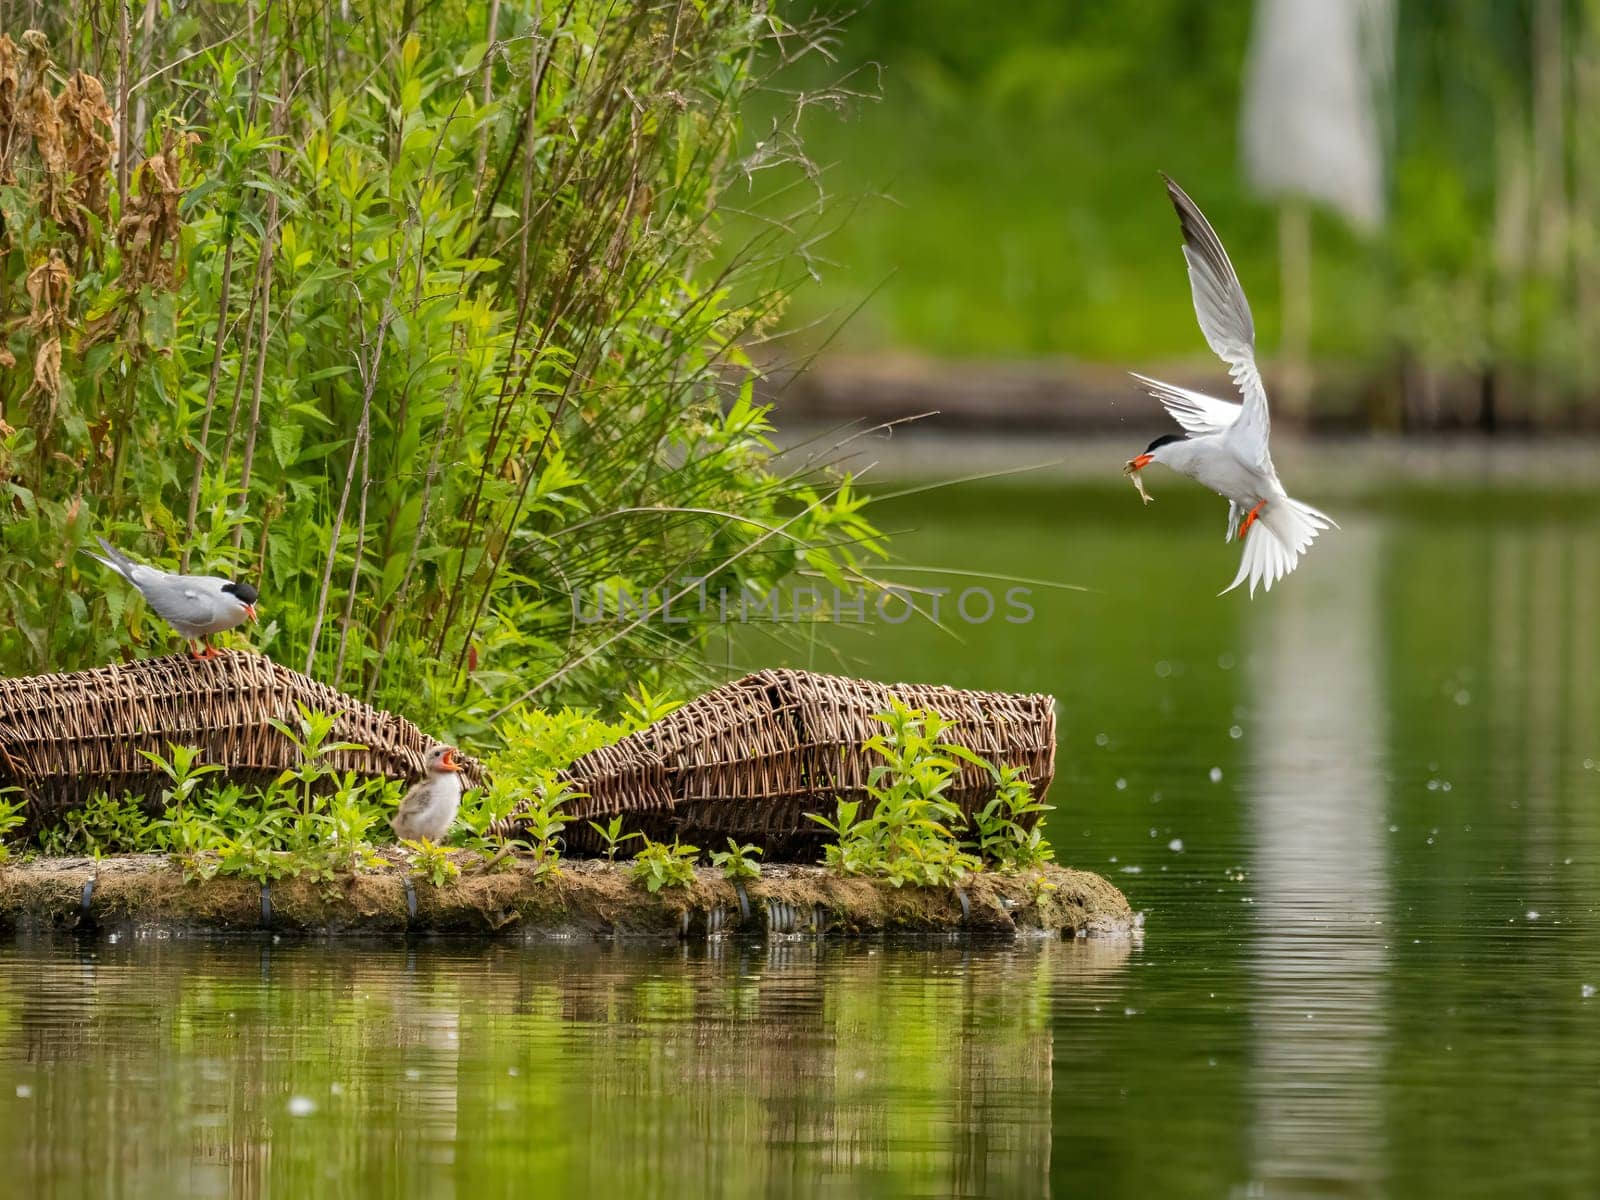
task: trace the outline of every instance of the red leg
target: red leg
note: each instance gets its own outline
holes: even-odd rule
[[[211,659],[219,656],[220,652],[210,644],[209,637],[201,639],[204,646],[204,652],[201,657],[207,659]]]
[[[1238,536],[1242,540],[1252,525],[1257,520],[1258,515],[1265,505],[1267,501],[1263,500],[1255,505],[1247,515],[1241,525]]]
[[[195,643],[193,639],[185,639],[187,652],[190,658],[197,660],[204,656],[195,649]]]

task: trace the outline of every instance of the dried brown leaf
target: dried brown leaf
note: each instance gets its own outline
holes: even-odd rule
[[[164,135],[161,152],[141,163],[136,174],[137,193],[129,200],[117,229],[117,242],[124,249],[123,275],[125,284],[131,292],[146,282],[169,289],[177,282],[181,228],[179,208],[183,194],[182,177],[189,150],[200,140],[193,134],[176,135],[169,128]]]
[[[19,72],[16,44],[7,34],[0,34],[0,183],[10,184],[16,182],[11,163],[14,145],[19,140],[17,126],[18,116]]]
[[[100,127],[109,130],[114,115],[98,78],[77,70],[68,81],[56,103],[56,114],[61,128],[68,180],[61,209],[61,221],[73,234],[82,247],[90,237],[90,215],[104,222],[108,214],[106,185],[112,160],[112,146]]]
[[[60,389],[61,343],[59,337],[50,337],[41,344],[36,353],[33,366],[33,383],[30,391],[36,398],[36,414],[40,424],[49,425],[54,419],[57,397]]]
[[[59,249],[52,249],[46,259],[40,261],[26,278],[25,287],[31,302],[31,311],[26,325],[32,331],[59,338],[66,325],[72,284],[72,279],[64,257]]]

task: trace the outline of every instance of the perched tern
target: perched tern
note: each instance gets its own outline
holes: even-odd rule
[[[84,553],[115,571],[139,590],[151,608],[190,643],[191,656],[210,659],[220,653],[208,642],[211,636],[256,619],[257,589],[249,583],[235,582],[216,576],[182,575],[165,572],[133,560],[97,536],[104,557],[86,549]],[[198,640],[204,647],[204,653],[194,653],[193,644]]]
[[[1278,479],[1269,450],[1270,423],[1267,398],[1255,360],[1253,320],[1244,292],[1219,238],[1194,202],[1165,174],[1167,193],[1179,217],[1198,324],[1211,348],[1223,360],[1243,398],[1242,405],[1134,374],[1185,431],[1159,437],[1124,466],[1146,504],[1151,501],[1138,472],[1157,462],[1204,485],[1230,501],[1226,541],[1238,536],[1244,545],[1238,573],[1224,594],[1248,580],[1251,596],[1259,583],[1267,590],[1290,571],[1321,530],[1338,524],[1315,508],[1289,497]]]
[[[438,843],[446,836],[455,820],[463,794],[463,786],[455,749],[447,746],[437,746],[427,755],[425,776],[407,792],[390,823],[397,837],[403,840],[428,840]]]

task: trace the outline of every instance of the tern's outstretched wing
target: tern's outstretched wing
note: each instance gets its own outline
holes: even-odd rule
[[[1147,390],[1151,395],[1161,401],[1169,414],[1186,432],[1196,435],[1207,435],[1221,432],[1236,422],[1243,408],[1239,403],[1217,398],[1130,372]]]
[[[1244,463],[1266,466],[1270,425],[1266,394],[1256,365],[1253,320],[1243,289],[1219,238],[1199,208],[1171,179],[1164,176],[1169,197],[1179,217],[1184,239],[1183,252],[1187,263],[1198,322],[1211,348],[1228,365],[1230,374],[1243,397],[1242,411],[1228,433],[1228,442]]]

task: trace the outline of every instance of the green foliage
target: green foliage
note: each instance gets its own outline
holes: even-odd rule
[[[792,152],[775,141],[740,155],[741,109],[770,38],[796,48],[812,43],[747,0],[714,0],[689,6],[507,3],[491,7],[467,1],[344,8],[303,0],[267,5],[246,25],[223,0],[194,0],[181,20],[136,21],[124,52],[67,4],[33,12],[43,33],[19,59],[19,96],[75,106],[64,161],[40,151],[39,104],[18,103],[0,134],[0,362],[0,483],[0,672],[91,666],[172,636],[128,588],[74,552],[99,532],[154,563],[251,578],[264,596],[254,646],[453,738],[482,733],[533,691],[542,703],[609,701],[632,679],[675,686],[696,670],[708,624],[579,619],[578,600],[602,588],[658,597],[676,588],[766,588],[797,568],[856,579],[874,530],[829,472],[779,476],[745,346],[767,335],[784,299],[791,242],[779,225],[713,268],[721,199],[729,183]],[[119,180],[102,84],[73,71],[94,64],[105,78],[139,76],[131,155]]]
[[[656,893],[666,887],[686,888],[694,884],[695,866],[700,852],[698,847],[681,843],[675,838],[672,843],[657,843],[646,837],[644,847],[633,858],[630,874],[635,883],[642,883],[651,894]]]
[[[1054,854],[1037,822],[1038,817],[1054,807],[1035,799],[1031,783],[1023,778],[1020,767],[986,765],[992,773],[996,784],[996,793],[982,809],[973,814],[971,829],[974,839],[973,845],[981,859],[1002,869],[1018,870],[1038,867],[1054,859]]]
[[[527,833],[526,847],[533,872],[538,878],[556,871],[561,855],[561,834],[568,824],[562,806],[579,796],[566,782],[551,780],[535,786],[524,803],[516,811],[516,818]]]
[[[12,832],[26,822],[26,801],[21,796],[21,789],[14,787],[0,788],[0,864],[9,861],[12,853],[12,848],[5,839]]]
[[[727,850],[713,852],[711,856],[712,865],[720,869],[729,883],[753,880],[760,876],[762,866],[755,858],[763,854],[762,849],[752,844],[741,844],[729,837]]]
[[[114,797],[102,792],[93,793],[80,807],[66,811],[58,823],[41,831],[39,842],[44,853],[56,856],[78,854],[95,856],[111,853],[141,853],[162,849],[161,828],[146,816],[138,799],[129,795]]]
[[[460,866],[451,859],[449,850],[426,839],[420,840],[406,839],[401,844],[410,853],[412,874],[427,881],[436,888],[443,887],[459,878]]]
[[[961,746],[939,740],[950,725],[936,714],[910,708],[894,698],[888,711],[875,715],[886,727],[865,746],[882,760],[870,769],[866,789],[873,805],[864,817],[860,801],[839,799],[833,820],[818,814],[807,815],[834,836],[824,848],[824,863],[840,873],[881,877],[895,885],[953,885],[986,862],[1005,868],[1041,865],[1053,855],[1038,828],[1026,829],[1022,821],[1050,808],[1033,800],[1031,787],[1016,768],[996,767]],[[997,793],[972,822],[973,841],[963,841],[968,825],[960,808],[945,796],[963,761],[985,768],[995,777]]]
[[[224,769],[218,764],[199,765],[200,749],[169,743],[170,760],[153,751],[139,750],[140,754],[155,765],[171,782],[171,786],[163,790],[161,797],[164,807],[170,809],[181,818],[185,803],[203,781],[206,775]]]
[[[295,747],[300,761],[296,767],[285,771],[276,781],[275,788],[280,791],[292,785],[298,786],[301,814],[309,814],[313,807],[313,791],[320,782],[334,775],[335,769],[328,759],[334,753],[364,749],[356,743],[330,741],[333,729],[342,714],[319,711],[297,702],[298,718],[294,726],[276,719],[269,719],[269,724]]]
[[[493,777],[535,782],[549,780],[585,753],[612,744],[649,722],[640,718],[638,704],[629,698],[630,713],[610,722],[588,712],[567,708],[551,711],[525,706],[514,710],[498,724],[496,731],[503,747],[490,755],[487,764]],[[652,711],[660,702],[651,701]]]
[[[629,841],[643,837],[642,833],[638,831],[623,832],[624,816],[619,814],[612,817],[605,825],[592,821],[586,822],[602,840],[607,861],[614,863],[617,851]]]

